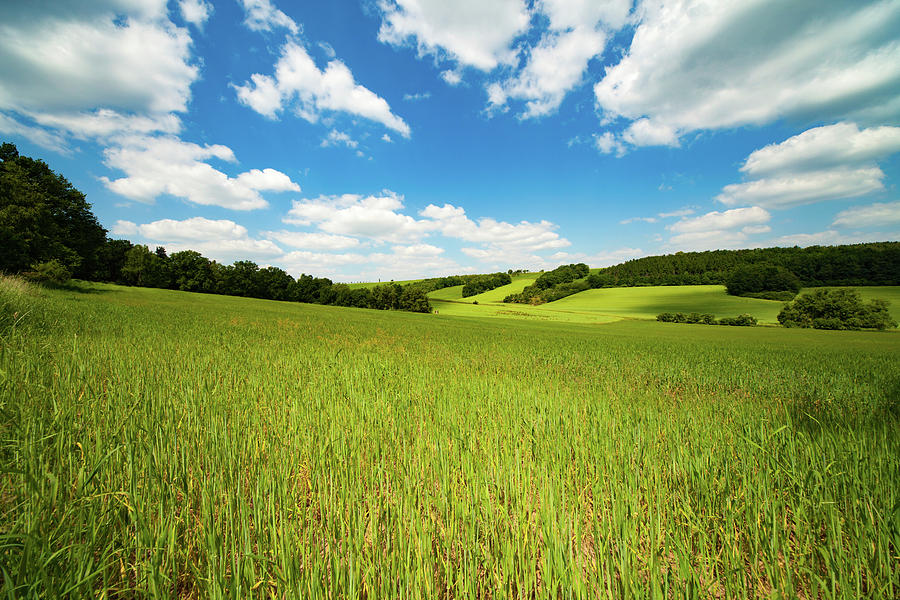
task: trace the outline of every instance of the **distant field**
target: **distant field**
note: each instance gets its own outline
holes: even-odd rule
[[[429,298],[435,300],[453,300],[470,303],[477,301],[478,303],[491,302],[501,302],[509,294],[521,292],[527,286],[534,282],[540,274],[538,273],[532,273],[528,274],[513,276],[511,284],[505,285],[483,293],[464,298],[462,296],[462,288],[465,286],[456,286],[435,291],[428,294]]]
[[[716,317],[731,316],[745,313],[753,315],[762,323],[777,323],[776,317],[785,303],[781,302],[738,297],[726,295],[724,286],[708,285],[704,286],[664,286],[596,289],[582,292],[546,305],[556,310],[561,310],[612,315],[631,318],[652,319],[662,312],[686,312],[713,313]]]
[[[545,307],[439,302],[439,315],[388,312],[92,284],[61,291],[9,286],[0,278],[0,594],[7,597],[88,598],[900,598],[898,495],[900,478],[900,334],[679,325],[633,320],[596,325],[559,320],[607,318],[597,310],[552,311]],[[602,301],[636,316],[654,313],[647,301],[614,294]],[[479,318],[489,311],[521,311],[528,318]],[[698,290],[694,300],[713,307],[712,295]]]
[[[640,319],[654,319],[661,312],[710,313],[718,317],[752,314],[763,324],[775,324],[784,302],[729,296],[723,286],[709,285],[705,286],[663,286],[597,289],[584,291],[551,303],[532,307],[528,305],[499,303],[505,293],[494,303],[481,299],[478,306],[438,302],[442,299],[436,291],[431,297],[439,313],[458,316],[525,318],[537,320],[593,323],[614,321],[621,318]],[[889,300],[892,316],[900,323],[900,287],[857,287],[864,299],[879,298]],[[459,296],[459,291],[448,292],[446,300]],[[521,285],[522,289],[525,285],[515,281],[512,286]],[[472,298],[477,299],[499,289]]]

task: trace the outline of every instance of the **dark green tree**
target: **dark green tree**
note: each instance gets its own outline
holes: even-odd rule
[[[742,265],[734,269],[728,276],[726,283],[726,290],[730,295],[743,296],[753,295],[758,297],[775,292],[787,292],[789,297],[772,297],[772,299],[791,299],[801,290],[801,283],[798,277],[783,266],[761,263]]]
[[[106,233],[92,213],[84,195],[62,176],[54,172],[42,161],[19,155],[15,145],[4,143],[0,148],[0,249],[0,272],[19,272],[27,270],[33,265],[55,259],[76,277],[91,278],[98,268],[98,253],[105,243]]]
[[[135,245],[125,254],[125,263],[121,272],[123,280],[130,285],[146,287],[167,287],[168,279],[165,266],[162,260],[145,245]]]
[[[792,303],[785,306],[776,318],[784,327],[796,327],[845,330],[876,329],[881,330],[898,326],[889,314],[887,301],[876,299],[869,302],[863,302],[858,291],[851,289],[820,289],[800,296]]]
[[[217,280],[214,265],[210,260],[204,257],[198,252],[191,250],[187,250],[173,253],[168,259],[168,263],[172,287],[177,290],[196,292],[215,292],[217,288]]]
[[[98,251],[98,265],[92,279],[107,282],[120,283],[124,281],[121,273],[125,263],[127,252],[133,248],[133,244],[129,240],[107,239],[104,244]]]

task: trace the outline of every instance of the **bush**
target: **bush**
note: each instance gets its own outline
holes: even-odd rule
[[[32,270],[22,274],[29,280],[42,283],[64,283],[70,279],[71,275],[68,269],[55,258],[50,260],[32,265]]]
[[[748,314],[743,314],[736,317],[724,317],[718,320],[718,325],[733,326],[755,326],[758,322],[756,318]]]
[[[745,314],[735,317],[724,317],[717,321],[714,315],[710,314],[691,313],[687,314],[683,313],[661,313],[655,318],[661,322],[666,322],[696,324],[717,325],[742,326],[755,326],[757,323],[757,319],[751,315]]]
[[[795,327],[837,330],[884,329],[897,327],[897,324],[891,317],[888,311],[888,301],[876,299],[864,304],[857,290],[847,289],[819,289],[799,297],[792,303],[785,306],[776,318],[784,327]]]

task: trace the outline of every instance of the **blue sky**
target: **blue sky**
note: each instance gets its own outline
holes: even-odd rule
[[[900,2],[540,0],[332,0],[326,3],[265,0],[101,0],[81,3],[49,1],[0,5],[0,139],[15,142],[23,154],[42,158],[82,189],[110,235],[174,251],[191,248],[223,262],[245,259],[344,281],[381,280],[515,268],[542,269],[580,260],[599,267],[640,256],[686,250],[900,240]]]

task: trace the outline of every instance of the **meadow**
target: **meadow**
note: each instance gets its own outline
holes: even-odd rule
[[[542,305],[503,304],[502,300],[507,294],[519,292],[532,281],[528,280],[515,281],[510,285],[467,298],[461,298],[461,286],[431,292],[428,296],[439,313],[457,316],[492,317],[588,323],[610,322],[621,319],[655,319],[661,312],[712,313],[718,318],[749,314],[757,318],[761,324],[776,325],[778,315],[785,302],[733,296],[728,295],[723,285],[665,286],[651,286],[591,289]],[[890,302],[890,311],[895,321],[900,321],[900,287],[894,286],[856,287],[864,301],[879,297]],[[804,293],[816,288],[805,288],[800,293]],[[474,300],[479,306],[472,306]]]
[[[299,598],[897,598],[900,585],[900,334],[679,325],[633,320],[594,324],[525,318],[498,319],[341,308],[98,284],[48,290],[1,279],[0,289],[0,594],[8,597]],[[623,296],[618,301],[640,316],[655,311]]]

